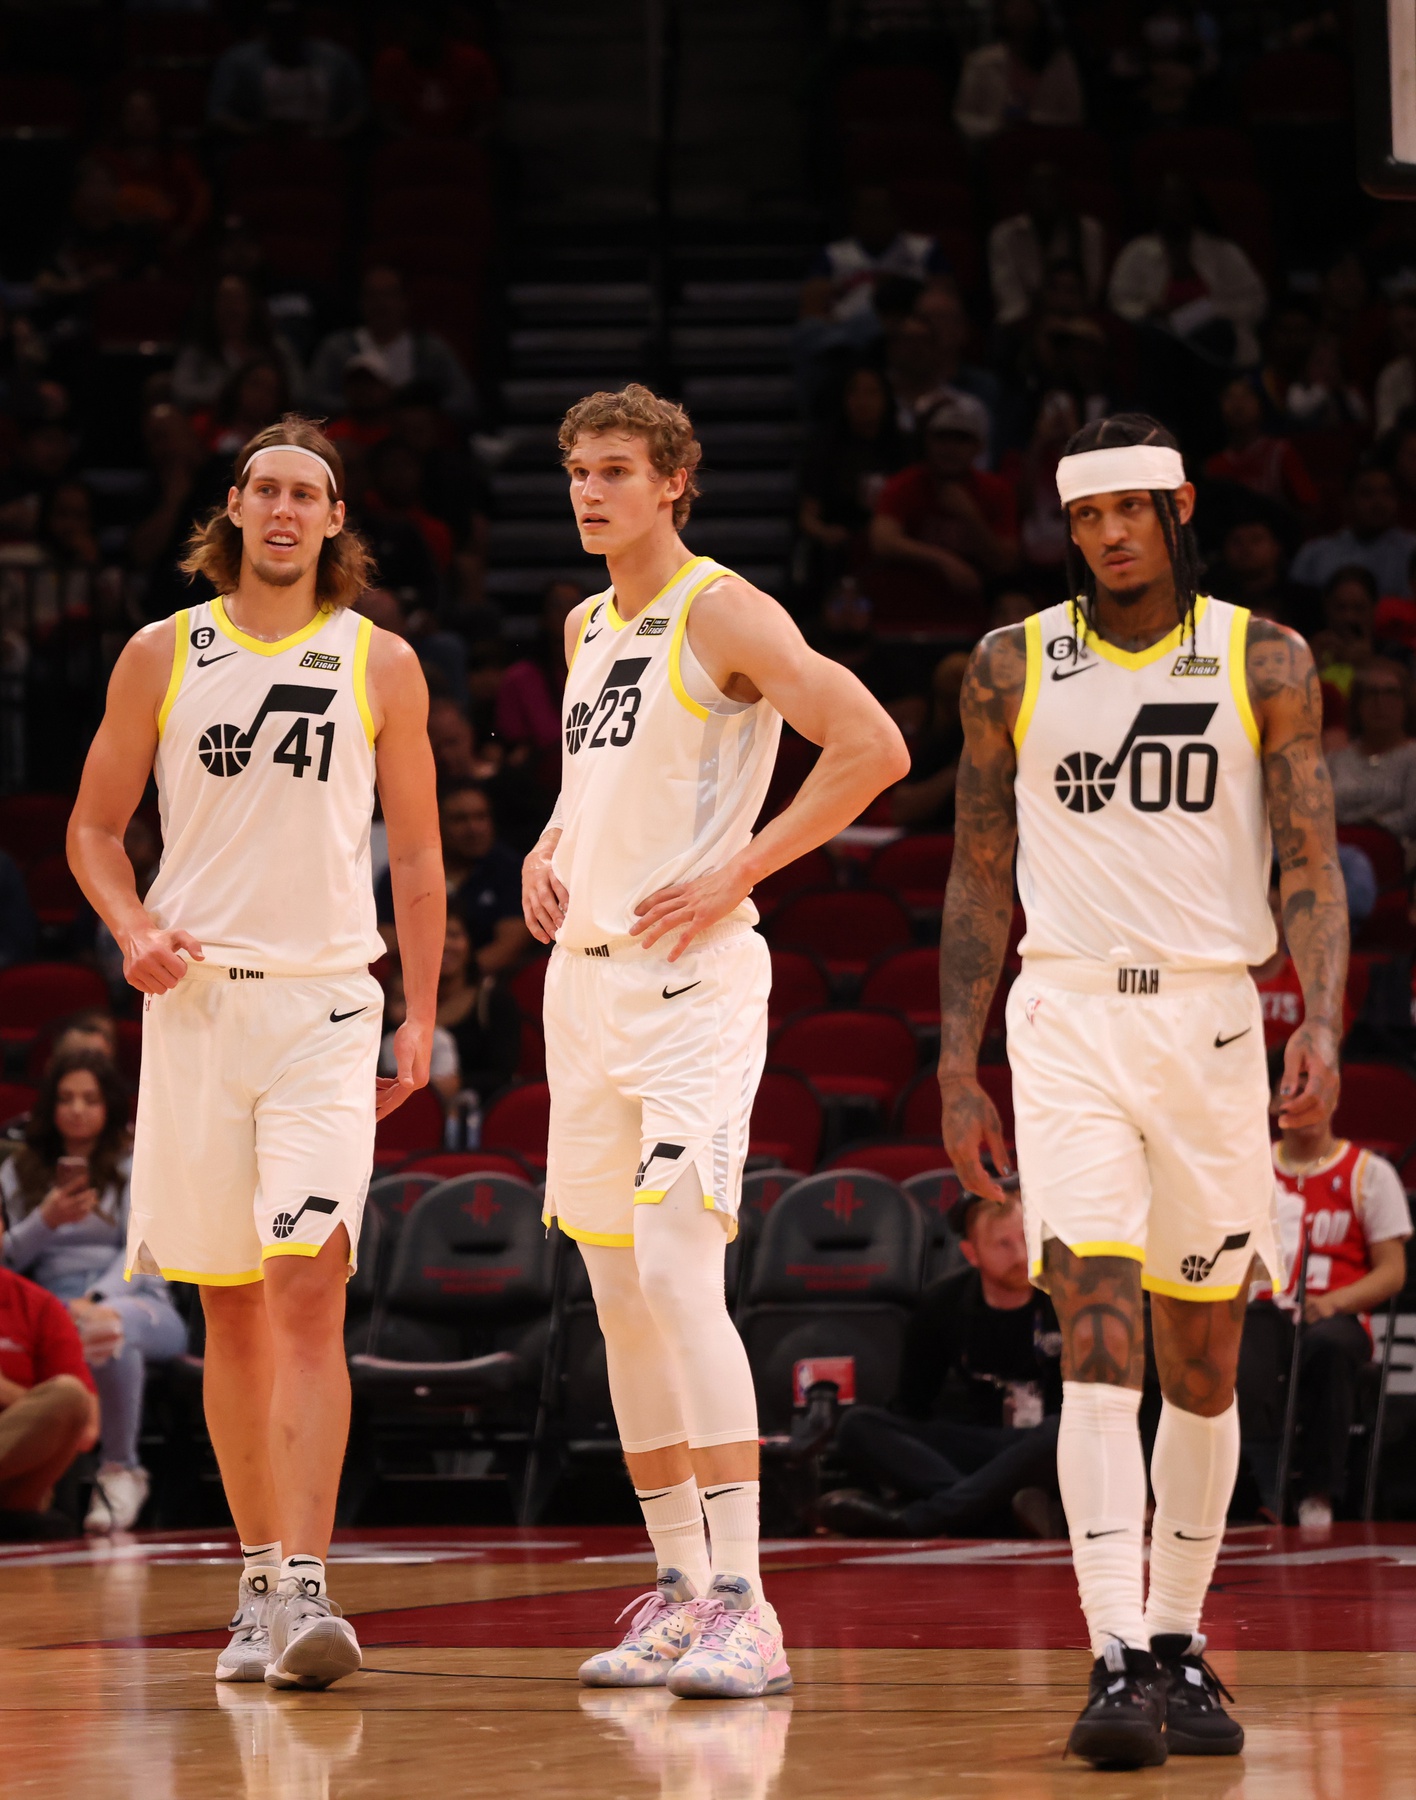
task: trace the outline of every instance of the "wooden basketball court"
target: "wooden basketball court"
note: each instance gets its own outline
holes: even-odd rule
[[[1249,1742],[1241,1760],[1173,1759],[1165,1769],[1112,1776],[1060,1756],[1083,1693],[1088,1662],[1065,1543],[868,1544],[821,1540],[769,1544],[763,1570],[785,1624],[797,1684],[793,1695],[749,1703],[673,1701],[663,1693],[582,1690],[575,1671],[585,1651],[615,1641],[614,1615],[653,1579],[642,1537],[630,1529],[374,1531],[342,1534],[331,1556],[331,1589],[358,1624],[366,1670],[325,1694],[280,1693],[211,1679],[238,1572],[228,1533],[147,1534],[116,1543],[0,1548],[0,1793],[12,1800],[331,1800],[462,1795],[695,1800],[939,1800],[939,1796],[1166,1795],[1288,1800],[1416,1796],[1416,1527],[1387,1526],[1314,1532],[1239,1529],[1227,1539],[1210,1616],[1215,1665],[1236,1693]]]

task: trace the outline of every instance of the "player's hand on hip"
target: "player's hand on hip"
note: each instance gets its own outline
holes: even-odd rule
[[[675,938],[667,959],[676,962],[697,934],[729,915],[747,896],[752,886],[726,869],[711,872],[692,881],[657,890],[635,908],[637,923],[631,927],[631,935],[639,938],[646,950],[670,934]]]
[[[522,862],[522,896],[524,917],[528,928],[537,940],[546,944],[551,944],[564,921],[569,892],[556,876],[551,865],[554,846],[546,847],[538,843]]]
[[[376,1120],[384,1118],[404,1102],[414,1092],[429,1082],[432,1041],[432,1029],[407,1020],[396,1032],[394,1043],[397,1065],[396,1077],[376,1079]]]
[[[130,935],[124,946],[123,973],[128,983],[144,994],[161,994],[172,990],[185,974],[187,965],[182,953],[192,960],[204,961],[204,953],[200,944],[188,931],[168,930],[152,926],[141,928]]]
[[[1339,1090],[1339,1048],[1335,1033],[1329,1027],[1305,1022],[1289,1038],[1284,1051],[1284,1067],[1275,1107],[1279,1125],[1286,1129],[1302,1129],[1319,1123],[1335,1105]]]
[[[941,1073],[942,1137],[956,1175],[968,1191],[1001,1205],[1013,1197],[985,1167],[982,1160],[985,1149],[991,1156],[995,1170],[1004,1175],[1012,1173],[999,1115],[991,1099],[974,1077],[955,1073]]]

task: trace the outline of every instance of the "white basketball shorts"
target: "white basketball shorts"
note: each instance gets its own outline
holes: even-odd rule
[[[1056,1237],[1078,1256],[1120,1256],[1141,1262],[1145,1289],[1196,1302],[1229,1300],[1244,1286],[1255,1254],[1272,1276],[1281,1272],[1268,1122],[1269,1095],[1261,1003],[1248,974],[1101,967],[1052,959],[1025,963],[1007,1001],[1008,1055],[1012,1067],[1017,1153],[1032,1275],[1040,1281],[1044,1241]]]
[[[557,1217],[566,1235],[591,1244],[632,1247],[634,1205],[658,1203],[686,1170],[695,1165],[706,1206],[720,1215],[730,1238],[735,1235],[752,1106],[765,1058],[770,965],[767,944],[755,931],[734,925],[722,936],[689,950],[676,963],[636,945],[606,953],[556,948],[547,974],[544,1007],[547,1073],[551,1102],[545,1217]]]
[[[167,1278],[217,1286],[259,1281],[267,1258],[284,1255],[315,1256],[341,1223],[347,1228],[352,1274],[373,1152],[376,1065],[382,1030],[383,992],[367,970],[305,979],[193,963],[174,990],[145,1000],[141,1073],[132,1174],[127,1271],[160,1272]]]

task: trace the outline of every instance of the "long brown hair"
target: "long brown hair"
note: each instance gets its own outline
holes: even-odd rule
[[[347,527],[322,544],[317,567],[316,599],[321,611],[334,611],[352,606],[372,583],[375,568],[371,554],[359,534]],[[221,595],[232,593],[239,584],[242,561],[242,535],[223,503],[191,532],[180,568],[189,575],[204,575]],[[344,498],[345,470],[338,450],[316,422],[298,413],[286,413],[279,422],[255,434],[234,458],[233,484],[244,491],[253,457],[261,450],[289,446],[306,449],[323,458],[334,473],[333,501]]]
[[[117,1166],[128,1148],[128,1093],[116,1068],[104,1053],[94,1050],[73,1050],[55,1058],[46,1071],[26,1128],[24,1145],[13,1158],[27,1213],[40,1203],[56,1176],[58,1159],[65,1154],[65,1142],[55,1120],[60,1083],[66,1076],[81,1071],[93,1074],[105,1106],[105,1122],[90,1158],[90,1184],[102,1195],[117,1179]]]

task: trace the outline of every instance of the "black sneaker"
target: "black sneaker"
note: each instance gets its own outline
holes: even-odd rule
[[[1167,1680],[1166,1737],[1170,1750],[1177,1754],[1220,1756],[1240,1754],[1244,1743],[1244,1728],[1226,1713],[1220,1699],[1233,1700],[1233,1696],[1204,1658],[1205,1636],[1180,1633],[1152,1637],[1151,1648]]]
[[[1156,1766],[1166,1762],[1166,1681],[1161,1665],[1152,1653],[1129,1648],[1113,1639],[1092,1667],[1087,1705],[1072,1728],[1066,1749],[1101,1768],[1122,1769]]]

